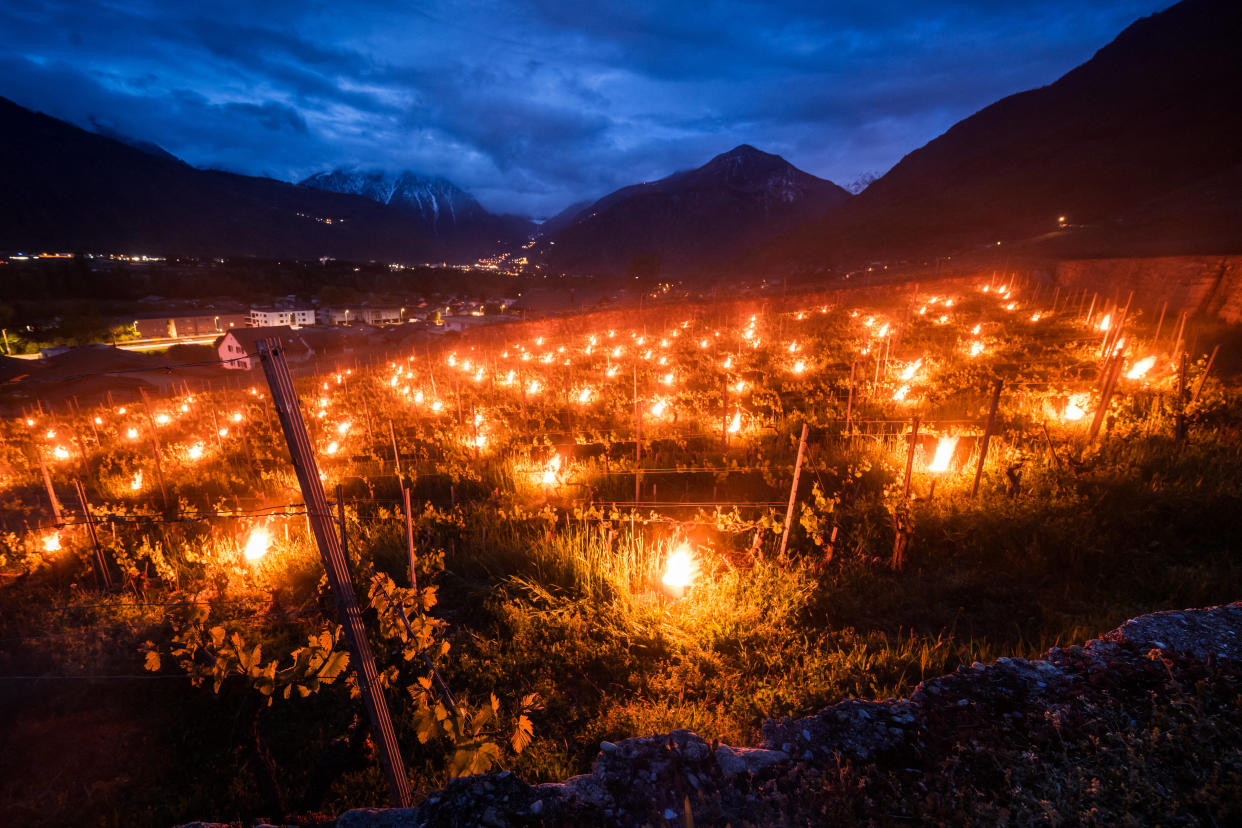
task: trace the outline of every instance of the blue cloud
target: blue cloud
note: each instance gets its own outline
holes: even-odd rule
[[[293,179],[336,165],[413,169],[441,174],[472,190],[489,208],[543,215],[625,184],[663,176],[744,142],[781,154],[810,172],[847,184],[864,171],[882,171],[962,117],[1007,94],[1047,83],[1087,58],[1133,20],[1163,8],[1161,0],[949,0],[825,3],[820,0],[720,0],[696,4],[638,0],[519,0],[436,0],[420,4],[386,0],[339,5],[283,0],[217,0],[209,9],[188,0],[0,0],[0,95],[87,127],[92,123],[162,146],[193,164]]]

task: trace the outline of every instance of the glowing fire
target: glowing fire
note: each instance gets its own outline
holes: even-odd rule
[[[327,446],[325,450],[326,454],[332,455],[336,453],[339,449],[339,443],[335,441],[331,441]]]
[[[587,404],[591,401],[593,393],[591,388],[585,387],[578,392],[577,401],[581,404]]]
[[[562,460],[559,455],[554,455],[547,465],[541,476],[541,483],[545,486],[556,486]]]
[[[688,545],[682,542],[668,557],[665,566],[665,571],[661,579],[664,586],[678,597],[692,584],[697,574],[697,563]]]
[[[68,450],[62,446],[56,446],[53,451],[55,457],[60,460],[64,460],[69,458],[70,454]]]
[[[662,399],[658,399],[651,408],[651,415],[658,417],[663,416],[667,410],[667,402]]]
[[[135,471],[135,473],[131,481],[130,486],[131,490],[138,491],[142,489],[143,485],[143,474],[142,470]]]
[[[1126,374],[1128,379],[1136,380],[1142,378],[1154,365],[1156,360],[1156,356],[1148,356],[1135,363]]]
[[[734,415],[727,428],[728,433],[735,434],[739,432],[741,427],[741,416],[740,412],[734,413]]]
[[[910,364],[901,372],[900,377],[904,382],[910,382],[921,368],[923,364],[922,358],[918,358],[915,362]]]
[[[978,356],[984,349],[983,343],[978,341],[973,341],[970,346],[969,355],[972,357]]]
[[[138,439],[138,432],[136,428],[129,428],[127,431],[127,438],[130,440],[134,440]]]
[[[1107,314],[1101,318],[1096,327],[1101,331],[1108,331],[1111,327],[1111,314]]]
[[[958,437],[942,437],[939,441],[932,461],[928,466],[928,471],[939,473],[949,471],[952,458],[958,441]]]
[[[806,369],[805,361],[799,360],[794,363],[792,370],[794,374],[802,374]]]
[[[243,553],[245,558],[252,561],[261,559],[267,552],[271,541],[270,536],[266,528],[259,528],[252,532],[246,542]]]
[[[910,389],[908,385],[903,385],[894,391],[893,396],[893,401],[905,401]]]
[[[41,543],[44,552],[54,552],[61,549],[61,543],[58,531],[52,531],[43,536]]]
[[[190,446],[187,450],[187,456],[192,461],[196,461],[202,457],[205,449],[201,443],[197,443]]]
[[[1082,419],[1087,413],[1085,406],[1087,399],[1086,394],[1075,394],[1070,399],[1067,404],[1063,414],[1063,419],[1067,421],[1077,421]]]

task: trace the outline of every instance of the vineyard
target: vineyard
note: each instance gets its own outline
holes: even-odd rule
[[[0,737],[10,762],[0,786],[7,824],[162,824],[197,819],[305,818],[394,801],[392,756],[415,801],[454,777],[504,767],[533,782],[584,773],[603,741],[682,728],[735,744],[752,743],[764,718],[806,714],[843,698],[895,696],[955,667],[1087,638],[1143,611],[1228,602],[1242,589],[1240,402],[1212,347],[1228,335],[1167,309],[990,274],[975,279],[896,288],[650,307],[497,326],[370,365],[355,362],[297,376],[292,410],[262,368],[247,373],[243,387],[32,405],[0,424],[0,687],[8,714]],[[326,547],[336,549],[374,669],[360,665]],[[304,424],[323,503],[307,497],[288,423]],[[369,692],[386,704],[392,732],[378,734]]]

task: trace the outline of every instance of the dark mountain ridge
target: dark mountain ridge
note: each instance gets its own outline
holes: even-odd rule
[[[559,215],[556,227],[545,233],[537,249],[544,262],[553,269],[608,275],[637,274],[656,276],[665,271],[689,272],[711,267],[738,254],[742,250],[811,218],[829,213],[852,198],[844,189],[795,168],[780,157],[743,144],[696,169],[678,172],[660,180],[624,187],[604,197],[567,219]]]
[[[1242,194],[1227,184],[1237,180],[1242,157],[1242,5],[1234,0],[1186,0],[1166,10],[1135,22],[1088,61],[1048,86],[1009,96],[967,118],[905,158],[830,218],[810,223],[753,253],[746,265],[756,269],[774,261],[790,263],[861,260],[976,249],[984,245],[1036,239],[1048,250],[1073,245],[1102,252],[1181,252],[1187,246],[1218,252],[1242,248]]]
[[[0,179],[5,182],[5,197],[0,200],[0,249],[113,252],[177,255],[250,255],[268,257],[375,259],[416,262],[443,258],[443,246],[420,230],[405,214],[362,197],[330,193],[269,179],[194,168],[170,156],[154,155],[114,139],[98,135],[0,98]]]

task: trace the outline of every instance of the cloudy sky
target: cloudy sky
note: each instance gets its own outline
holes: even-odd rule
[[[864,173],[880,173],[963,117],[1008,94],[1049,83],[1090,56],[1133,20],[1165,8],[1169,0],[805,0],[654,2],[647,0],[434,0],[425,3],[396,0],[0,0],[0,96],[84,126],[152,141],[192,164],[292,180],[338,166],[413,170],[443,175],[474,193],[489,209],[543,216],[618,187],[695,166],[742,142],[782,155],[803,169],[847,186]]]

